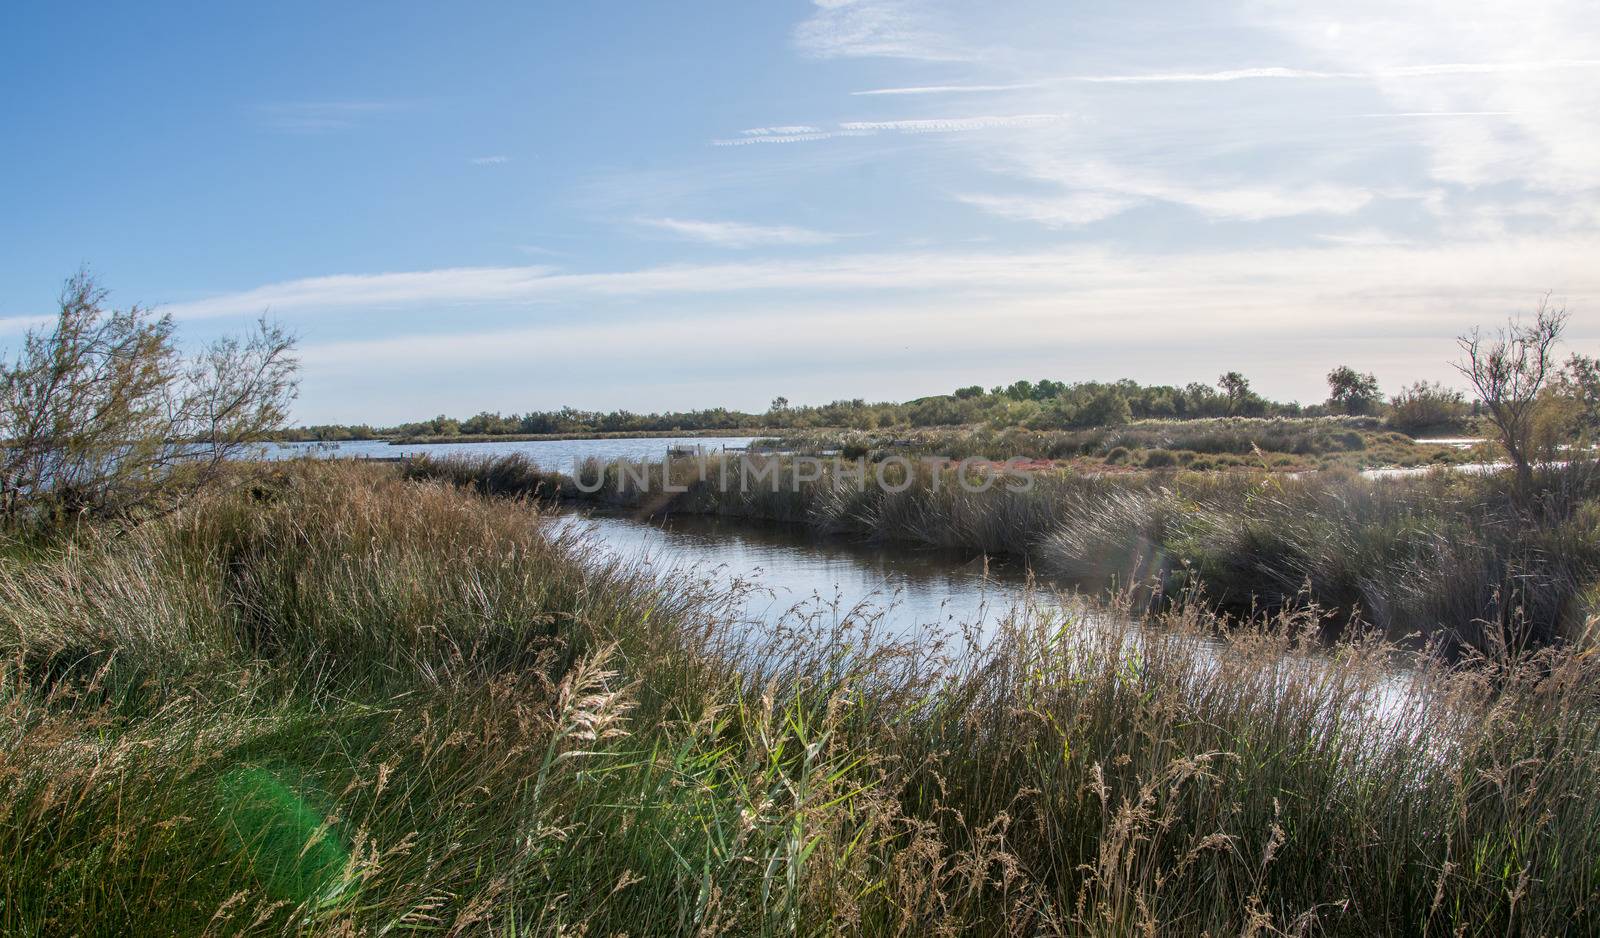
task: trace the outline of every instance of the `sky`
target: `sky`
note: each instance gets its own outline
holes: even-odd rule
[[[1590,0],[1087,2],[880,0],[563,4],[516,2],[47,3],[8,3],[0,46],[0,350],[49,316],[63,280],[87,266],[122,307],[137,302],[171,314],[192,344],[243,329],[263,313],[299,335],[302,381],[295,422],[392,422],[484,410],[764,408],[769,400],[902,399],[1025,378],[1187,383],[1239,369],[1268,397],[1314,401],[1326,396],[1325,373],[1342,363],[1375,373],[1388,391],[1418,379],[1453,380],[1454,335],[1532,309],[1545,294],[1571,312],[1568,348],[1594,355],[1600,341],[1600,22]]]

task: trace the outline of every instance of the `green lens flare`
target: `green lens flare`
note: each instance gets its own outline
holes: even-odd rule
[[[224,803],[223,822],[240,850],[249,858],[252,870],[264,886],[278,898],[324,906],[337,902],[346,888],[350,856],[337,830],[291,787],[265,769],[249,767],[232,771],[223,777],[218,787]]]

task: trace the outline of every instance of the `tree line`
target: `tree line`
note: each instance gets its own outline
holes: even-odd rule
[[[1229,370],[1214,385],[1195,381],[1185,385],[1142,384],[1134,380],[1069,382],[1052,379],[1024,380],[986,389],[977,385],[905,402],[842,399],[819,405],[796,405],[780,395],[763,412],[743,411],[723,407],[656,413],[581,410],[575,407],[507,414],[485,411],[464,419],[445,415],[386,427],[367,425],[313,425],[286,431],[282,438],[293,441],[340,441],[360,439],[608,433],[837,428],[864,430],[898,427],[931,427],[979,424],[1000,428],[1073,429],[1113,426],[1136,420],[1241,417],[1392,416],[1397,425],[1407,430],[1452,427],[1474,413],[1463,394],[1435,384],[1415,384],[1386,399],[1373,376],[1342,365],[1327,376],[1331,392],[1327,401],[1311,405],[1270,400],[1257,393],[1243,374]]]

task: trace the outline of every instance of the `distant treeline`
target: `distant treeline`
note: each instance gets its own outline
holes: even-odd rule
[[[1269,400],[1256,393],[1242,374],[1229,371],[1213,385],[1196,382],[1182,386],[1144,385],[1132,380],[1105,382],[1020,381],[987,389],[977,385],[902,403],[844,399],[821,405],[791,405],[785,397],[775,398],[765,412],[755,413],[719,408],[667,413],[603,412],[571,408],[504,415],[485,411],[464,420],[446,416],[390,427],[327,425],[286,430],[284,439],[341,441],[351,439],[714,431],[768,429],[928,427],[982,424],[997,428],[1017,427],[1045,430],[1068,430],[1119,425],[1133,420],[1238,417],[1310,417],[1343,414],[1388,416],[1395,427],[1406,431],[1448,427],[1468,417],[1471,409],[1461,394],[1437,385],[1417,384],[1386,400],[1374,378],[1344,367],[1329,373],[1330,397],[1326,402],[1309,405]]]

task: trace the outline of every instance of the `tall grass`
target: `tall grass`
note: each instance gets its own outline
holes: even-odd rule
[[[1173,608],[1150,627],[1019,609],[991,637],[952,636],[946,653],[846,630],[749,635],[719,615],[727,596],[692,575],[661,580],[595,552],[577,528],[558,535],[533,503],[489,499],[378,467],[292,466],[253,490],[213,498],[124,536],[90,537],[1,560],[0,929],[9,934],[662,934],[1495,934],[1593,931],[1600,897],[1600,737],[1592,658],[1553,650],[1452,669],[1429,657],[1397,675],[1394,648],[1366,639],[1307,654],[1315,610],[1225,628],[1195,606]]]

